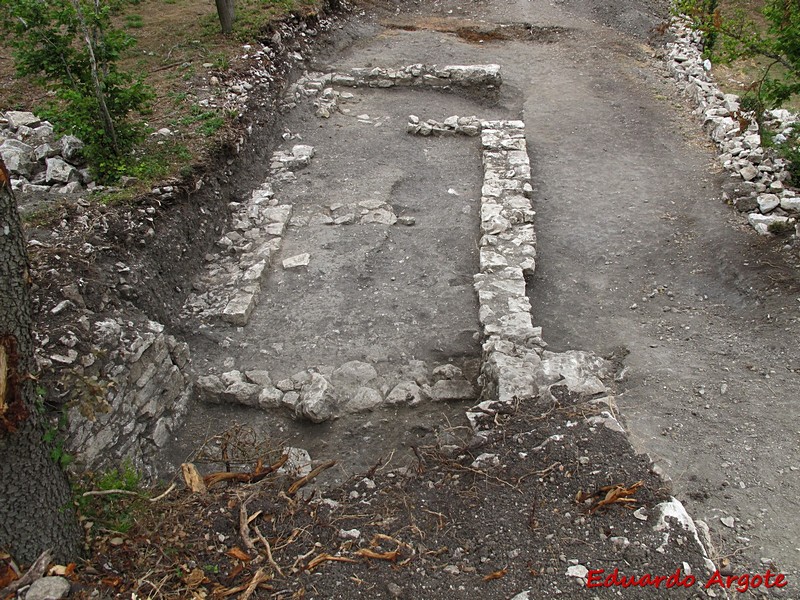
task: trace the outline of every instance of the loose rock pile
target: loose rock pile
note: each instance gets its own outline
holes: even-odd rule
[[[82,152],[84,145],[78,138],[68,135],[56,139],[53,126],[48,121],[43,121],[30,112],[8,111],[0,119],[0,155],[10,173],[12,188],[23,193],[75,193],[83,191],[85,183],[91,185],[92,179],[83,159]]]
[[[684,20],[675,19],[670,28],[676,40],[669,44],[665,58],[668,67],[683,93],[697,104],[695,113],[704,119],[703,128],[719,149],[719,161],[732,176],[732,181],[724,186],[724,197],[741,212],[748,213],[748,221],[759,234],[768,235],[794,227],[796,235],[800,236],[800,198],[794,190],[788,189],[790,177],[784,159],[774,158],[774,152],[762,147],[758,124],[752,115],[741,113],[738,95],[722,93],[716,86],[710,73],[711,62],[702,58],[702,34],[692,30]],[[780,143],[798,122],[798,116],[784,110],[773,110],[766,113],[766,124],[776,133],[775,141]]]

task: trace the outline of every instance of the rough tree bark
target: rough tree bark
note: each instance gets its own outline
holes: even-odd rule
[[[65,475],[50,456],[50,450],[43,438],[43,424],[35,406],[33,343],[31,328],[30,279],[24,234],[6,168],[0,158],[0,549],[9,552],[19,563],[30,564],[46,549],[53,549],[55,558],[60,561],[74,560],[79,554],[80,532],[72,502],[70,487]]]
[[[226,35],[231,33],[234,20],[235,20],[235,15],[234,0],[215,0],[222,31],[222,33]]]

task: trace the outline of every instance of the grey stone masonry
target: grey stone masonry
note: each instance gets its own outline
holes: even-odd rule
[[[317,117],[328,118],[339,109],[339,104],[350,100],[352,94],[335,90],[333,86],[351,87],[389,88],[398,86],[413,87],[424,87],[446,91],[454,89],[475,89],[485,94],[497,91],[503,82],[499,65],[494,64],[476,65],[449,65],[443,66],[419,64],[415,64],[396,68],[355,68],[343,73],[305,73],[287,92],[284,106],[290,109],[305,98],[313,98]]]
[[[194,291],[188,298],[182,310],[182,317],[206,320],[220,319],[234,326],[246,326],[261,296],[262,284],[274,259],[280,251],[283,237],[292,214],[292,205],[279,203],[273,186],[292,181],[294,177],[294,171],[308,165],[314,155],[313,147],[306,145],[295,145],[288,151],[276,151],[271,158],[269,179],[257,189],[243,202],[229,204],[232,212],[231,229],[216,242],[220,252],[207,256],[206,270],[194,284]]]
[[[790,189],[790,178],[785,160],[776,156],[775,150],[762,146],[758,123],[755,115],[742,110],[737,95],[723,93],[714,82],[711,62],[703,57],[703,45],[702,34],[691,29],[687,21],[676,17],[669,28],[675,39],[667,46],[664,60],[680,91],[694,103],[696,115],[702,119],[704,131],[717,146],[720,165],[731,174],[732,182],[723,187],[723,197],[740,212],[748,213],[747,220],[758,233],[765,235],[795,227],[796,237],[800,231],[799,214],[800,198],[795,190]],[[784,143],[800,120],[797,115],[782,109],[765,111],[762,121],[772,132],[774,141],[777,145]]]
[[[69,409],[68,448],[80,457],[81,462],[88,468],[96,469],[106,467],[126,458],[148,475],[153,475],[151,460],[168,440],[172,432],[182,425],[187,411],[191,388],[188,372],[189,354],[188,346],[164,332],[164,326],[156,322],[135,323],[115,317],[108,317],[89,325],[94,352],[80,357],[79,364],[93,366],[100,365],[95,356],[107,357],[98,374],[90,376],[87,366],[84,376],[75,379],[76,390],[81,391]]]
[[[482,393],[481,402],[466,414],[476,431],[485,430],[493,420],[492,415],[518,401],[530,400],[538,395],[535,377],[536,368],[541,362],[540,354],[546,345],[541,338],[541,328],[532,326],[531,307],[526,294],[525,276],[532,274],[535,268],[536,240],[533,221],[535,214],[531,207],[530,163],[526,148],[524,122],[512,121],[485,121],[481,122],[484,174],[481,201],[480,273],[473,278],[479,301],[479,317],[484,334],[481,376]]]

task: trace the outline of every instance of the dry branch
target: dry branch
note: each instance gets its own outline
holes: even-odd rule
[[[331,460],[313,469],[310,473],[294,482],[288,489],[287,494],[290,496],[294,495],[296,492],[315,478],[321,473],[329,468],[333,467],[336,463],[336,461]]]
[[[52,552],[49,550],[45,550],[22,577],[12,582],[8,585],[0,590],[0,598],[5,598],[13,595],[18,590],[23,587],[31,584],[35,581],[43,577],[48,567],[52,560]]]

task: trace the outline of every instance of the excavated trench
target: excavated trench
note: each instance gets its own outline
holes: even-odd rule
[[[480,137],[423,137],[406,134],[407,115],[416,113],[444,118],[452,114],[498,116],[502,111],[466,94],[404,88],[387,90],[340,88],[346,95],[330,118],[315,117],[311,101],[304,101],[285,115],[284,142],[276,151],[288,153],[298,145],[314,147],[310,162],[269,178],[275,204],[291,208],[278,249],[262,277],[259,297],[245,323],[231,324],[217,316],[200,315],[205,322],[192,343],[193,366],[198,375],[264,372],[283,395],[277,406],[241,406],[195,402],[190,408],[186,424],[167,453],[175,463],[186,459],[200,440],[219,434],[235,422],[253,427],[258,437],[308,450],[313,458],[335,457],[342,464],[336,478],[371,467],[377,459],[405,446],[436,443],[439,429],[465,426],[464,408],[477,401],[481,334],[473,276],[479,272],[480,192],[483,180]],[[408,403],[394,400],[371,410],[358,408],[341,411],[337,419],[310,425],[285,400],[291,393],[302,394],[310,373],[322,374],[336,385],[337,403],[346,403],[363,388],[376,390],[385,400],[401,382],[435,384],[434,368],[455,368],[471,392],[453,401]],[[343,380],[337,369],[354,361],[371,374],[355,388]],[[308,255],[307,264],[286,268],[284,261]],[[271,164],[264,163],[265,178]]]

